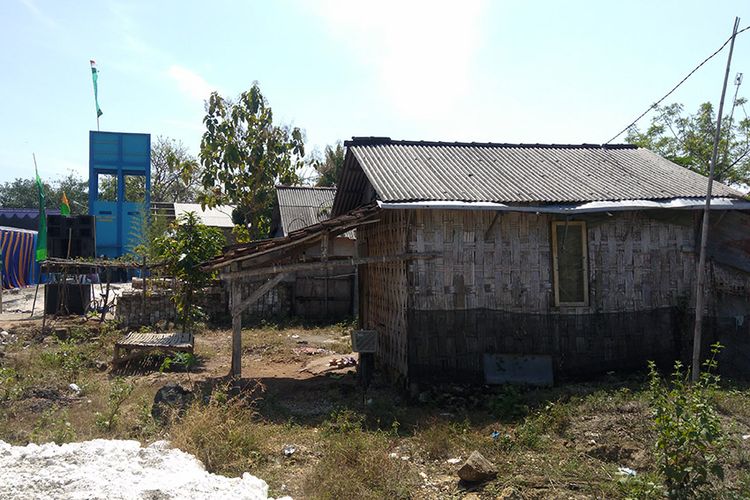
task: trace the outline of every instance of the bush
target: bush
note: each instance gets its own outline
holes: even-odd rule
[[[192,404],[181,419],[175,422],[170,431],[171,441],[174,446],[197,457],[205,466],[209,472],[231,476],[238,476],[245,472],[250,471],[263,461],[263,429],[254,422],[255,411],[244,398],[229,398],[222,391],[213,394],[208,403],[197,401]]]
[[[670,383],[664,384],[653,362],[649,362],[650,393],[654,424],[657,435],[656,448],[659,469],[664,476],[669,498],[713,497],[716,492],[715,478],[723,482],[723,447],[725,440],[719,417],[711,403],[712,394],[718,389],[719,377],[711,372],[716,368],[716,357],[722,346],[717,343],[712,346],[712,357],[704,363],[704,370],[696,383],[689,384],[689,370],[684,370],[679,360],[675,364]]]
[[[370,432],[363,429],[363,417],[349,411],[337,413],[324,425],[322,455],[307,478],[304,485],[305,495],[310,498],[327,499],[355,498],[362,499],[376,499],[387,498],[392,499],[411,498],[410,490],[416,486],[417,479],[409,463],[389,456],[392,445],[393,434],[378,430]]]
[[[116,424],[119,418],[120,410],[122,405],[132,392],[134,388],[133,384],[125,382],[125,380],[118,377],[112,382],[108,399],[107,411],[104,413],[97,412],[95,423],[100,429],[110,431]]]

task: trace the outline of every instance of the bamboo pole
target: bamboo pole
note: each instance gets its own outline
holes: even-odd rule
[[[717,119],[717,124],[709,170],[706,199],[702,223],[701,242],[697,275],[695,313],[695,323],[693,341],[692,366],[692,380],[697,382],[700,372],[700,361],[705,292],[705,266],[708,237],[712,187],[720,140],[722,116],[734,45],[740,19],[736,17],[734,23],[722,90]]]

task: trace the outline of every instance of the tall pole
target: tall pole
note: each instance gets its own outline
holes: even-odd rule
[[[717,119],[717,126],[713,144],[713,149],[710,164],[706,198],[701,231],[701,243],[697,273],[695,314],[692,362],[692,380],[697,382],[700,372],[700,360],[705,288],[705,265],[709,226],[709,219],[712,191],[712,186],[720,139],[723,109],[735,40],[740,19],[736,16],[734,24],[723,84]]]

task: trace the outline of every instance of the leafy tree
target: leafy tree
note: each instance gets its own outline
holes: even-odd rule
[[[339,175],[344,165],[345,151],[341,141],[332,146],[330,145],[326,146],[323,159],[314,159],[312,165],[318,173],[318,178],[315,186],[323,187],[335,186],[339,177]]]
[[[270,230],[272,213],[276,202],[275,183],[294,184],[299,180],[295,171],[303,165],[304,149],[301,129],[274,125],[272,111],[256,82],[234,102],[228,101],[215,92],[210,95],[204,120],[206,131],[201,140],[200,158],[203,169],[201,182],[205,192],[198,198],[203,206],[237,205],[233,218],[235,223],[248,226],[253,239],[267,237]]]
[[[162,136],[158,136],[151,149],[151,200],[155,202],[176,202],[181,203],[194,202],[197,198],[200,181],[200,167],[196,158],[190,155],[185,145],[180,141]]]
[[[65,177],[52,183],[43,182],[46,195],[46,208],[56,209],[59,207],[63,190],[70,202],[72,214],[84,214],[88,212],[88,183],[71,172]],[[33,178],[18,178],[0,185],[0,206],[12,208],[38,208],[39,199],[36,183]]]
[[[204,271],[199,266],[204,262],[218,255],[226,242],[223,233],[217,228],[208,227],[200,223],[194,212],[188,212],[175,220],[166,234],[155,240],[155,246],[160,258],[164,263],[165,272],[177,279],[177,288],[174,298],[180,320],[183,325],[183,331],[188,331],[192,325],[200,316],[200,311],[193,305],[193,297],[196,292],[209,284],[215,275]]]
[[[641,131],[635,127],[630,130],[626,138],[627,142],[649,149],[678,164],[701,174],[708,175],[716,127],[716,114],[711,103],[707,102],[700,105],[695,115],[685,114],[682,104],[673,104],[655,108],[656,114],[647,130]],[[727,183],[735,183],[750,185],[750,121],[744,113],[745,98],[739,98],[735,103],[730,114],[722,119],[722,127],[715,173],[715,179]],[[743,118],[738,119],[733,116],[736,106],[743,107]]]
[[[88,214],[88,181],[75,175],[72,171],[69,174],[55,183],[56,188],[50,189],[50,195],[53,199],[47,201],[56,208],[59,206],[63,191],[69,200],[72,215],[84,214]]]

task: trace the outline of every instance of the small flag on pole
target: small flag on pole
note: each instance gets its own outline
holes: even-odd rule
[[[46,212],[46,206],[44,190],[44,186],[38,174],[35,157],[34,159],[35,165],[36,183],[38,188],[39,206],[39,221],[36,250],[36,261],[39,262],[47,260],[47,235]]]
[[[98,102],[98,70],[96,66],[96,62],[94,60],[90,60],[92,75],[96,108],[97,114],[97,120],[103,113]]]
[[[60,206],[60,211],[61,215],[66,216],[70,216],[71,213],[69,201],[64,191],[63,190],[62,194]]]

